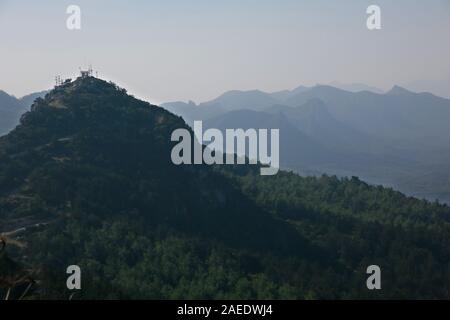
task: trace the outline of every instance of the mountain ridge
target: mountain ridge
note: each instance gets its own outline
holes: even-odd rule
[[[273,95],[264,103],[253,105],[245,104],[246,98],[233,105],[245,105],[242,109],[247,109],[276,114],[280,111],[286,115],[292,124],[315,140],[336,149],[336,154],[346,151],[351,158],[360,157],[353,168],[340,159],[333,162],[333,157],[329,157],[331,166],[324,168],[317,167],[312,171],[347,176],[356,175],[371,183],[381,183],[387,186],[392,186],[406,192],[432,200],[434,193],[440,200],[450,203],[450,192],[444,197],[442,191],[446,189],[442,179],[435,179],[430,177],[446,176],[450,141],[450,100],[427,93],[416,93],[395,85],[389,91],[382,93],[366,91],[352,92],[326,85],[318,85],[310,88],[300,87],[294,95],[290,90],[274,93],[279,102],[273,104]],[[201,104],[202,108],[181,103],[176,111],[169,105],[162,106],[182,117],[192,126],[193,120],[214,121],[221,117],[227,117],[227,113],[236,108],[227,108],[226,104],[218,105]],[[326,107],[327,113],[313,113],[314,107],[309,112],[301,113],[298,109],[312,101],[321,101]],[[423,167],[431,172],[427,175],[422,174]],[[322,104],[316,104],[318,110],[324,110]],[[235,98],[239,100],[239,91],[235,91]],[[415,181],[413,188],[406,181]],[[234,123],[228,121],[228,126],[235,127]],[[297,145],[298,150],[303,146]],[[260,108],[265,105],[270,107]]]

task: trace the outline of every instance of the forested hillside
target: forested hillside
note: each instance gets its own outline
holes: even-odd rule
[[[160,108],[135,99],[112,83],[89,77],[59,86],[43,99],[38,99],[16,129],[0,139],[0,229],[6,245],[0,256],[0,297],[12,286],[14,297],[21,297],[24,276],[38,281],[25,297],[29,299],[49,298],[67,299],[73,294],[66,289],[66,267],[79,264],[83,272],[83,288],[71,298],[77,299],[98,298],[148,299],[201,298],[247,299],[450,298],[450,239],[450,208],[439,204],[416,200],[389,189],[370,186],[355,178],[342,180],[334,177],[304,178],[292,173],[282,172],[275,176],[260,176],[258,168],[249,166],[174,166],[170,159],[170,135],[175,128],[187,127],[182,119]],[[374,263],[382,269],[382,291],[369,291],[366,287],[366,268]]]

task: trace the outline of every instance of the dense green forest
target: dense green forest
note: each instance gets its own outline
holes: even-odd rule
[[[20,298],[28,279],[36,280],[25,299],[80,299],[315,299],[382,298],[419,299],[450,298],[450,207],[410,198],[392,190],[366,184],[357,178],[339,179],[335,177],[305,178],[289,172],[281,172],[275,176],[260,176],[258,168],[250,166],[174,166],[170,159],[170,135],[175,128],[187,127],[182,119],[160,108],[134,98],[113,84],[89,77],[59,86],[42,99],[38,99],[16,129],[0,139],[0,231],[4,236],[5,248],[0,247],[0,298],[13,286],[12,298]],[[66,267],[75,264],[82,268],[82,290],[73,295],[66,287]],[[369,291],[366,286],[366,267],[376,264],[382,269],[382,290]]]

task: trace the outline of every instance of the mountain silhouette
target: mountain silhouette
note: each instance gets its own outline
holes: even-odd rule
[[[18,99],[0,90],[0,136],[8,132],[14,128],[19,122],[20,116],[28,110],[36,98],[44,96],[46,93],[46,91],[31,94]]]
[[[382,89],[364,84],[362,83],[349,83],[351,84],[336,82],[336,81],[331,83],[328,85],[347,91],[354,92],[369,91],[375,93],[381,94],[385,92]]]
[[[248,109],[259,111],[269,107],[278,102],[278,100],[271,95],[258,90],[244,91],[232,90],[234,91],[228,91],[217,98],[210,101],[201,103],[197,105],[191,102],[188,103],[180,102],[165,103],[161,105],[164,108],[183,117],[190,124],[197,120],[206,120],[227,112],[235,110]]]
[[[392,141],[396,141],[424,146],[442,146],[442,144],[448,143],[450,130],[447,122],[450,117],[450,100],[437,97],[427,93],[414,93],[400,87],[395,86],[385,94],[378,94],[367,91],[363,92],[353,93],[327,86],[317,86],[306,92],[301,93],[289,99],[285,104],[296,107],[303,104],[312,99],[320,99],[326,104],[330,112],[336,119],[365,133]]]
[[[415,93],[396,85],[386,93],[373,92],[368,90],[353,92],[327,85],[319,85],[309,88],[301,86],[293,91],[287,90],[269,94],[258,92],[257,105],[243,96],[252,96],[252,92],[248,92],[244,95],[239,90],[228,96],[228,100],[216,99],[220,104],[203,103],[201,107],[185,104],[175,112],[184,118],[191,125],[194,120],[213,120],[219,124],[222,116],[230,128],[244,124],[236,117],[230,117],[227,113],[239,106],[243,110],[250,110],[267,113],[277,117],[281,114],[295,127],[319,145],[328,149],[325,158],[318,158],[313,166],[298,162],[294,169],[299,172],[310,172],[334,174],[341,176],[358,176],[368,182],[393,187],[411,195],[432,200],[437,199],[450,203],[450,192],[445,192],[448,188],[441,176],[445,177],[449,175],[447,163],[450,159],[450,128],[447,124],[450,120],[450,100],[438,97],[428,93]],[[295,163],[299,152],[315,154],[314,148],[309,149],[311,144],[300,145],[306,140],[300,138],[298,143],[292,145],[287,159],[281,159],[282,163]],[[162,105],[171,111],[170,105]],[[255,122],[250,118],[243,118],[250,122]],[[232,118],[238,122],[233,123]]]
[[[333,154],[319,142],[308,136],[291,124],[283,114],[279,114],[274,116],[267,113],[250,110],[238,110],[229,112],[219,117],[208,120],[204,123],[204,128],[215,128],[221,130],[225,136],[226,129],[233,128],[240,128],[245,130],[252,129],[280,129],[280,155],[281,165],[286,168],[298,168],[302,167],[305,173],[310,171],[310,167],[313,167],[327,161]],[[294,145],[300,145],[303,147],[297,150],[291,147]]]
[[[44,91],[37,92],[26,95],[21,98],[20,99],[21,102],[29,109],[34,102],[37,98],[41,98],[45,96],[49,91],[48,90],[44,90]]]
[[[18,122],[21,114],[25,112],[25,107],[20,102],[20,101],[4,92],[0,90],[0,135],[6,133],[12,129]]]

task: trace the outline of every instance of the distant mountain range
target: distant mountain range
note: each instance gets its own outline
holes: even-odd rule
[[[44,95],[48,92],[46,91],[39,92],[27,95],[19,99],[6,93],[6,92],[0,90],[0,135],[6,134],[14,128],[19,122],[21,116],[24,112],[28,110],[36,98],[46,96]]]
[[[434,94],[440,96],[450,99],[450,78],[445,79],[435,80],[421,80],[415,81],[405,84],[405,87],[414,91],[419,92],[429,92]]]
[[[279,127],[282,132],[289,132],[281,136],[281,163],[284,168],[291,169],[304,174],[318,174],[325,173],[343,176],[358,176],[370,183],[381,184],[394,187],[410,195],[433,200],[438,199],[450,203],[450,173],[448,165],[450,158],[450,100],[427,93],[415,93],[396,85],[386,93],[372,92],[368,86],[362,91],[353,92],[326,85],[318,85],[310,88],[301,86],[295,89],[271,93],[259,91],[230,91],[211,101],[198,104],[178,102],[162,104],[164,108],[181,116],[190,124],[195,120],[203,120],[206,127],[230,128],[241,127],[246,128]]]
[[[381,94],[385,91],[379,88],[360,83],[345,83],[335,82],[337,81],[327,84],[331,86],[344,90],[352,92],[370,91],[372,92]]]

